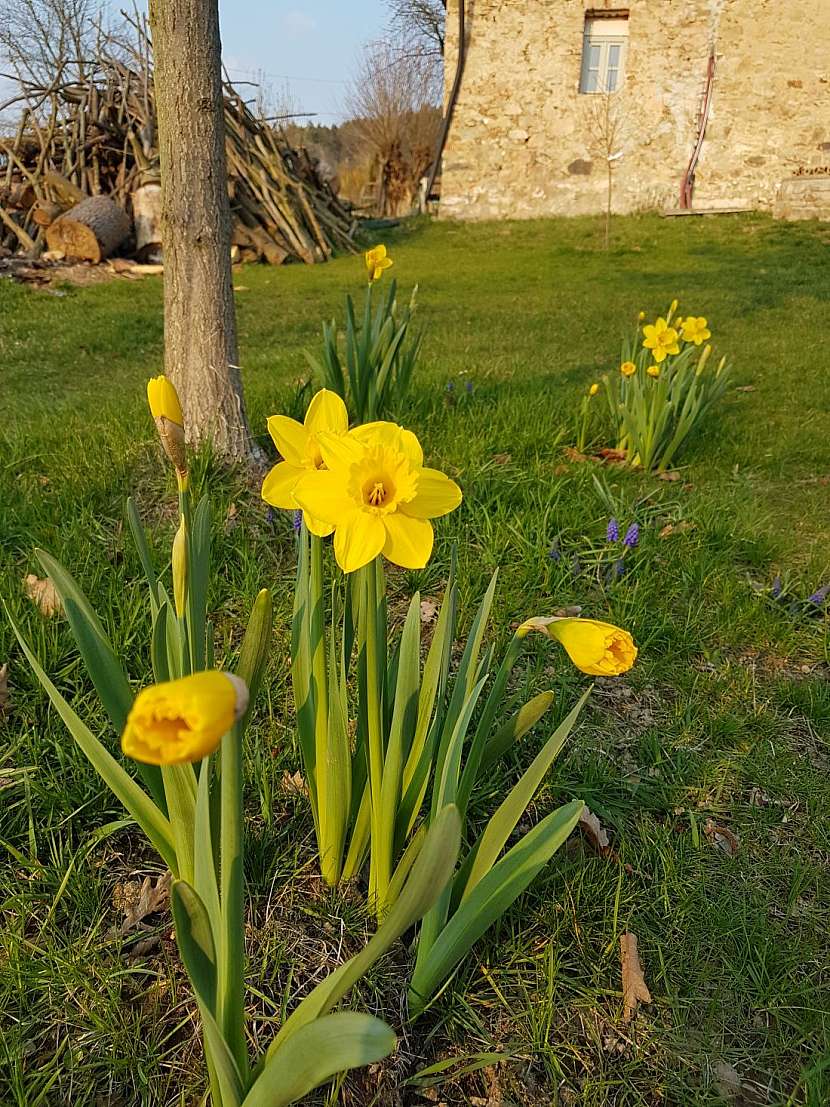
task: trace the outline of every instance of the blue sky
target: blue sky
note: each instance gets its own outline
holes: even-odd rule
[[[321,124],[335,122],[342,114],[344,83],[352,73],[356,56],[364,43],[378,37],[386,22],[386,7],[381,0],[225,0],[219,0],[225,63],[234,79],[251,79],[262,70],[282,100],[284,91],[288,91],[297,110],[318,112]]]

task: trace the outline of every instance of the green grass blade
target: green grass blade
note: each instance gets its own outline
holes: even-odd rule
[[[171,901],[178,946],[194,990],[204,1005],[215,1012],[217,983],[217,961],[214,937],[208,910],[196,891],[190,884],[182,880],[177,880],[172,885]]]
[[[129,497],[126,502],[126,514],[128,523],[139,558],[148,584],[153,615],[157,612],[159,600],[158,593],[158,577],[154,566],[145,531],[133,499]]]
[[[302,1027],[272,1054],[243,1103],[243,1107],[283,1107],[296,1102],[337,1073],[377,1062],[389,1054],[394,1048],[396,1041],[395,1033],[382,1021],[370,1015],[352,1012],[342,1012],[322,1017]]]

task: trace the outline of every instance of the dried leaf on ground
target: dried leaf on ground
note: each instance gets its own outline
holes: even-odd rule
[[[607,447],[597,450],[597,456],[606,464],[624,464],[627,460],[627,454],[623,451]]]
[[[238,524],[238,510],[235,502],[231,502],[228,507],[224,525],[224,530],[226,534],[231,532]]]
[[[714,846],[729,856],[733,856],[738,852],[740,844],[737,836],[728,828],[717,824],[709,817],[704,826],[704,832]]]
[[[499,453],[493,455],[492,459],[494,463],[501,465],[509,464],[512,460],[512,454],[505,452]]]
[[[676,471],[665,471],[658,474],[658,479],[667,482],[678,482],[682,479],[682,475]]]
[[[41,579],[33,574],[28,574],[24,580],[24,589],[27,595],[37,606],[43,616],[50,617],[62,611],[62,604],[59,596],[50,578]]]
[[[736,392],[741,393],[750,393],[755,391],[756,389],[754,385],[746,385],[744,386],[740,386],[735,389]]]
[[[281,783],[282,790],[289,795],[294,795],[307,796],[307,788],[305,780],[301,772],[297,771],[292,774],[288,770],[284,770]]]
[[[124,912],[124,920],[119,927],[112,928],[111,933],[124,936],[135,929],[148,930],[144,921],[148,916],[164,911],[169,904],[172,875],[168,872],[154,882],[148,875],[141,884],[137,881],[118,882],[113,893],[113,907]]]
[[[662,528],[658,534],[658,539],[664,539],[674,534],[683,533],[695,529],[695,525],[687,520],[682,520],[676,523],[668,523]]]
[[[741,1095],[742,1083],[740,1076],[732,1065],[722,1061],[717,1063],[714,1068],[715,1084],[718,1092],[721,1097],[728,1100],[735,1100]]]
[[[578,825],[595,851],[606,857],[611,851],[608,835],[597,816],[585,805],[580,816]]]
[[[588,456],[575,448],[571,446],[566,446],[563,450],[564,455],[570,462],[582,463],[590,460]]]
[[[0,669],[0,720],[4,717],[7,712],[9,701],[8,678],[8,663],[4,663]]]
[[[439,603],[434,597],[426,596],[420,601],[420,617],[422,625],[431,623],[437,619],[439,614]]]
[[[627,931],[620,936],[621,971],[624,1008],[624,1021],[628,1022],[632,1019],[636,1012],[640,1003],[651,1003],[651,997],[639,958],[637,936]]]

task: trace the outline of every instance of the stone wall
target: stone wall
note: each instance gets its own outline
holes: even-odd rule
[[[617,131],[613,178],[613,208],[618,212],[678,207],[682,179],[697,137],[697,122],[711,48],[716,52],[712,104],[695,180],[694,207],[745,205],[770,210],[781,182],[797,171],[830,164],[830,0],[629,0],[628,46],[624,86],[607,100]],[[586,8],[624,9],[623,3],[574,0],[467,0],[468,48],[465,73],[443,161],[440,211],[443,217],[477,219],[589,213],[604,210],[607,184],[605,96],[579,93],[584,23]],[[446,76],[448,89],[455,70],[457,2],[448,0]]]

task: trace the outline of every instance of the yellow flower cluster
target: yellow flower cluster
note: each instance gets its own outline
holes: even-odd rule
[[[285,416],[272,416],[268,421],[269,431],[283,458],[266,476],[262,489],[263,500],[280,509],[302,509],[307,528],[320,538],[333,534],[336,560],[344,572],[354,572],[381,554],[402,568],[423,568],[431,556],[434,535],[430,520],[453,511],[463,499],[459,486],[442,472],[425,466],[422,447],[414,433],[390,422],[378,421],[348,430],[348,414],[341,397],[323,389],[312,399],[303,425]]]
[[[673,299],[666,317],[658,317],[654,324],[649,324],[643,327],[643,347],[651,351],[656,365],[647,371],[653,376],[659,376],[659,365],[669,355],[679,354],[681,341],[699,346],[711,337],[706,318],[692,316],[673,318],[679,302]],[[639,321],[644,318],[644,312],[639,312]]]

